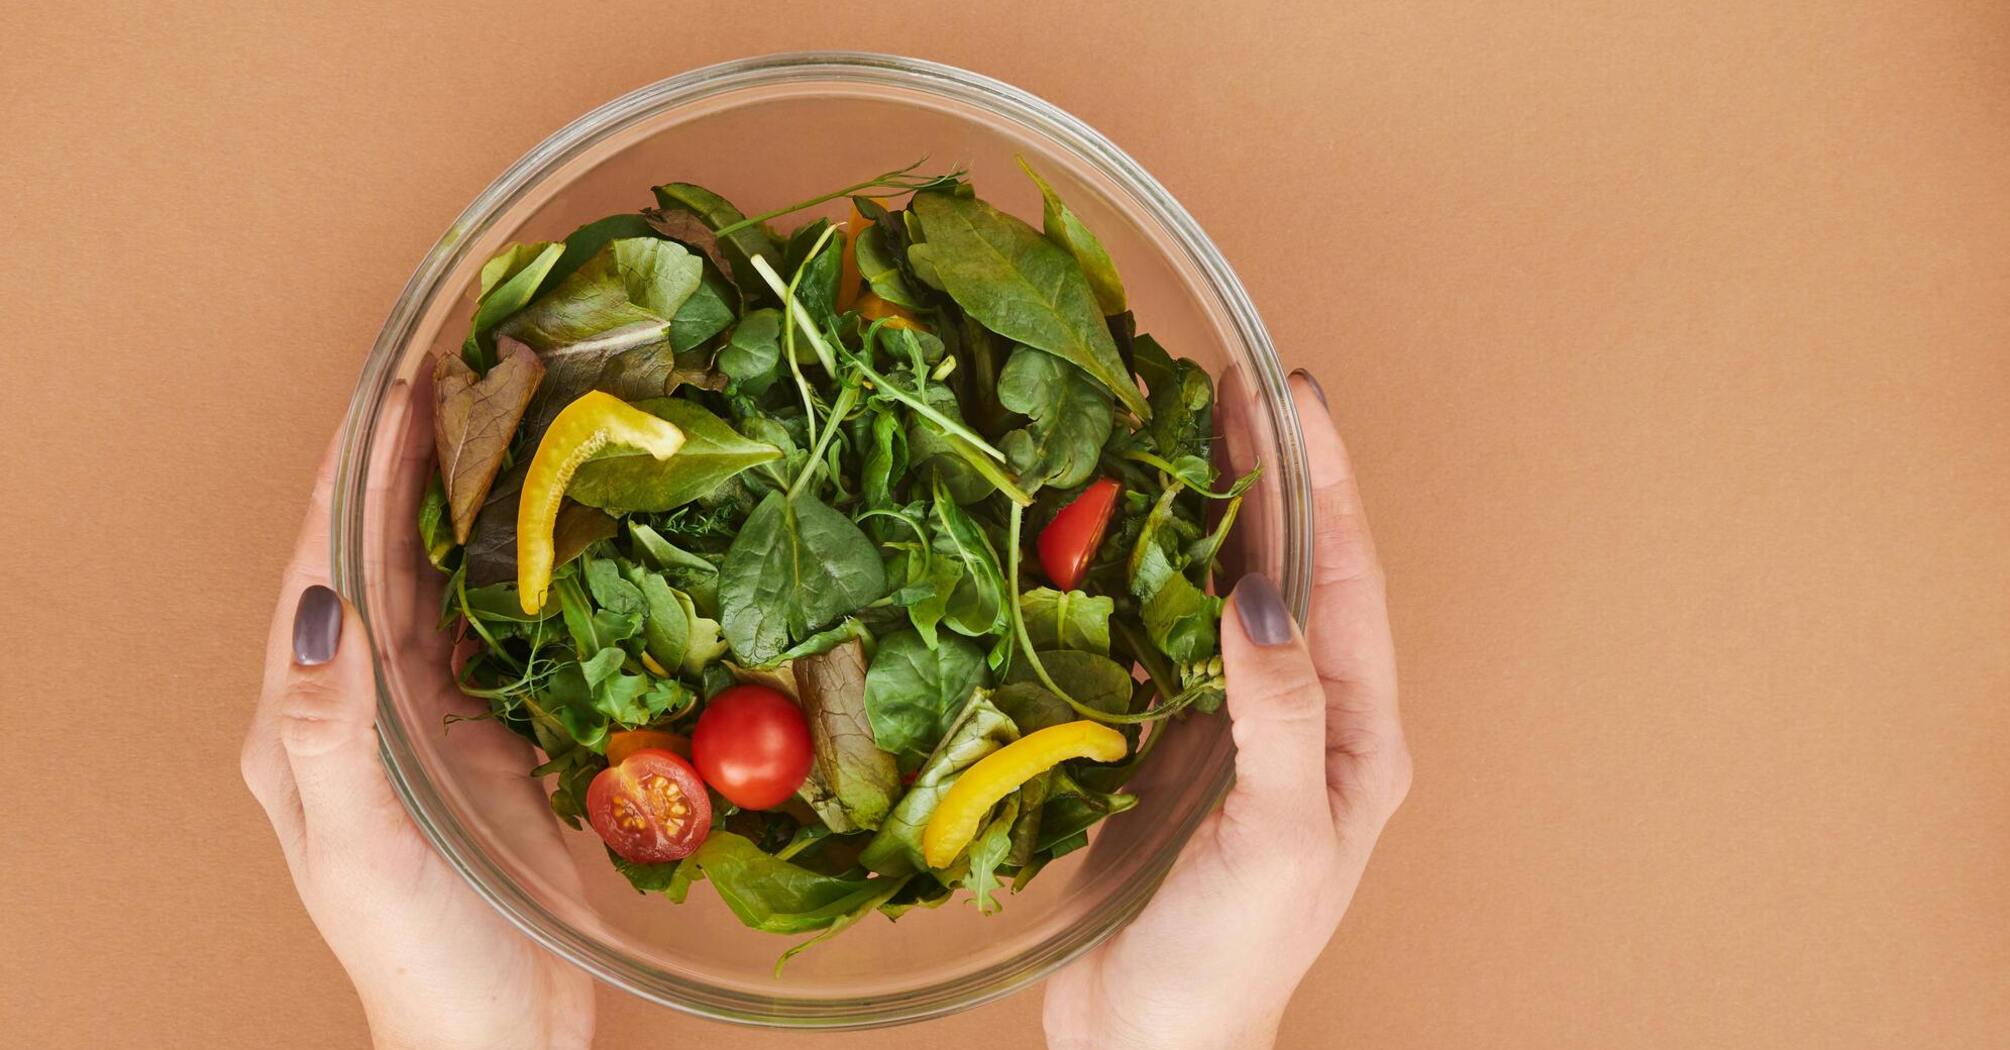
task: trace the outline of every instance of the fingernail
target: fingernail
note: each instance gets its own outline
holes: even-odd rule
[[[295,662],[303,666],[314,666],[326,663],[334,657],[339,641],[342,623],[342,608],[338,594],[327,586],[313,585],[302,592],[296,610],[292,639]]]
[[[1291,619],[1274,584],[1262,573],[1248,573],[1239,580],[1232,594],[1239,619],[1245,631],[1253,641],[1262,646],[1280,645],[1290,641],[1293,636]]]
[[[1304,368],[1297,368],[1290,373],[1291,378],[1300,379],[1313,392],[1323,406],[1328,406],[1328,400],[1322,386],[1316,377],[1308,370]]]

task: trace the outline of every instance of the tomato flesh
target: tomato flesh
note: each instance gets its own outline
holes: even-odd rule
[[[692,756],[696,767],[713,790],[742,808],[757,810],[775,807],[793,796],[808,774],[814,759],[808,723],[799,707],[786,695],[767,686],[744,684],[724,690],[710,700],[701,713],[692,737]]]
[[[1090,485],[1070,503],[1063,507],[1040,533],[1036,541],[1036,548],[1044,573],[1061,590],[1073,590],[1078,586],[1105,534],[1122,487],[1113,479],[1101,478]]]
[[[710,799],[696,770],[683,758],[670,751],[652,748],[636,751],[598,774],[588,788],[586,806],[590,824],[615,854],[635,863],[662,863],[681,859],[693,853],[709,834],[712,812]]]

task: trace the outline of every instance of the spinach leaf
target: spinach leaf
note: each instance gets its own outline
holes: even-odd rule
[[[669,574],[675,582],[688,586],[692,581],[715,577],[719,568],[713,561],[677,547],[646,523],[631,518],[627,523],[634,550],[655,569]]]
[[[1129,671],[1106,656],[1069,649],[1036,651],[1041,663],[1057,686],[1075,699],[1098,710],[1119,713],[1127,710],[1132,696],[1133,680]],[[1033,683],[1038,681],[1030,663],[1016,660],[1005,675],[1007,683]]]
[[[741,227],[718,240],[720,248],[729,262],[733,281],[753,298],[762,299],[769,297],[765,283],[752,266],[752,258],[763,258],[778,269],[782,264],[781,248],[760,223]],[[713,231],[739,223],[746,218],[741,211],[717,194],[690,183],[670,183],[653,188],[660,206],[665,211],[681,210],[695,214]]]
[[[1043,587],[1020,593],[1022,617],[1030,639],[1036,650],[1063,648],[1108,655],[1110,647],[1110,618],[1114,610],[1114,600],[1106,596],[1091,596],[1080,591],[1063,592]]]
[[[529,303],[562,255],[562,246],[545,242],[528,244],[512,244],[486,262],[481,270],[477,309],[461,353],[465,363],[484,372],[493,361],[491,332],[496,326]]]
[[[1018,793],[1018,814],[1010,829],[1009,844],[1005,865],[1022,870],[1033,862],[1042,819],[1042,811],[1048,795],[1053,773],[1049,770],[1035,775],[1023,784]],[[1029,876],[1015,877],[1014,892],[1021,890]]]
[[[742,923],[750,928],[775,933],[797,933],[823,929],[881,893],[886,888],[882,880],[843,878],[819,873],[761,851],[752,841],[736,833],[715,830],[690,858]]]
[[[831,224],[827,220],[819,219],[797,230],[790,238],[784,254],[785,274],[801,273],[794,295],[820,330],[834,324],[845,235],[842,230],[836,231],[813,258],[808,254]]]
[[[810,726],[815,757],[814,784],[805,783],[805,798],[834,831],[872,830],[880,827],[900,790],[899,775],[893,756],[874,745],[874,730],[869,718],[868,679],[863,648],[855,638],[825,652],[795,661],[792,670],[801,703]]]
[[[985,684],[984,652],[974,643],[956,636],[942,638],[933,649],[914,631],[902,631],[883,638],[864,680],[864,708],[870,720],[872,736],[881,750],[897,755],[912,755],[917,762],[932,749],[975,690]]]
[[[1030,425],[1005,434],[999,445],[1028,492],[1045,483],[1068,488],[1083,484],[1095,474],[1104,443],[1110,437],[1113,415],[1111,401],[1084,372],[1058,357],[1023,346],[1014,350],[999,376],[996,395],[1004,408],[1030,417]]]
[[[891,814],[860,855],[861,864],[883,875],[905,875],[927,869],[921,846],[921,833],[949,787],[964,770],[1020,736],[1011,719],[980,693],[973,697],[951,730],[922,767],[908,793],[897,802]]]
[[[739,294],[728,279],[708,264],[703,269],[698,286],[672,316],[669,331],[669,341],[674,351],[681,353],[698,347],[731,325],[738,315]]]
[[[1158,454],[1169,461],[1184,456],[1199,457],[1205,465],[1211,444],[1213,389],[1212,380],[1204,369],[1186,359],[1173,360],[1150,335],[1138,335],[1135,346],[1140,375],[1147,377],[1153,414],[1148,430]],[[1205,488],[1213,477],[1211,467],[1207,475],[1209,480],[1193,487]]]
[[[625,877],[638,892],[645,894],[659,892],[670,895],[672,888],[682,881],[688,887],[688,875],[680,881],[679,871],[686,865],[683,860],[660,863],[640,863],[628,861],[609,848],[607,853],[612,866]],[[681,897],[672,897],[676,902],[681,903]]]
[[[921,297],[910,288],[899,264],[895,250],[888,242],[888,227],[876,223],[867,226],[857,236],[855,243],[855,258],[860,273],[874,294],[887,301],[909,309],[922,308]]]
[[[602,609],[620,614],[641,615],[646,611],[647,604],[639,587],[624,577],[619,563],[607,558],[587,558],[583,563],[583,575],[595,605]]]
[[[662,576],[638,569],[632,575],[645,602],[644,636],[646,653],[662,668],[674,674],[683,667],[690,640],[692,615],[677,593]]]
[[[1121,360],[1089,284],[1072,256],[1021,221],[975,198],[931,192],[916,195],[910,209],[920,217],[928,242],[910,247],[910,257],[921,254],[961,308],[996,333],[1059,357],[1079,367],[1121,399],[1140,419],[1150,419],[1150,408]]]
[[[1223,599],[1205,593],[1182,574],[1176,572],[1165,576],[1162,585],[1142,600],[1142,620],[1148,636],[1154,644],[1169,657],[1185,662],[1204,658],[1218,650],[1218,626],[1223,604]]]
[[[961,567],[943,602],[941,621],[960,633],[973,636],[989,635],[1002,630],[1009,620],[1004,577],[995,549],[976,522],[951,499],[938,479],[933,507],[938,527],[934,536],[937,560],[952,559]]]
[[[715,366],[736,384],[739,391],[750,397],[759,397],[774,384],[781,374],[781,313],[773,307],[749,311],[740,321],[717,356]]]
[[[877,887],[876,892],[855,904],[850,911],[838,916],[820,933],[784,951],[775,963],[774,974],[778,977],[783,966],[798,954],[837,935],[879,909],[899,893],[910,879],[904,878],[872,880],[868,885]]]
[[[779,458],[783,452],[771,445],[750,440],[694,402],[680,398],[661,397],[636,402],[634,406],[675,424],[685,434],[685,443],[674,456],[662,461],[638,449],[609,444],[580,466],[566,492],[570,498],[620,515],[640,511],[666,511],[707,494],[725,480],[755,465]]]
[[[1124,287],[1112,261],[1098,240],[1065,204],[1053,189],[1022,157],[1018,163],[1039,188],[1043,198],[1043,225],[1046,236],[1062,246],[1075,258],[1093,291],[1105,315],[1122,314],[1126,309]]]
[[[506,337],[498,341],[499,359],[481,378],[456,354],[441,354],[435,369],[434,437],[440,475],[444,479],[455,542],[466,543],[477,515],[504,460],[511,438],[546,370],[530,347]]]
[[[563,252],[538,286],[533,299],[552,290],[568,277],[576,272],[613,240],[652,237],[654,233],[640,215],[633,213],[620,213],[587,223],[577,228],[563,240]]]
[[[720,597],[725,637],[740,660],[751,665],[767,664],[787,649],[792,639],[799,639],[880,597],[885,591],[884,570],[876,549],[856,524],[806,491],[792,497],[773,491],[753,511],[729,550],[720,575]]]

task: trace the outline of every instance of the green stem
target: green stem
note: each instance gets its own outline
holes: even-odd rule
[[[1010,620],[1021,650],[1042,685],[1083,717],[1110,724],[1139,724],[1158,720],[1174,712],[1163,707],[1136,714],[1108,712],[1087,705],[1075,699],[1057,684],[1038,657],[1025,626],[1020,602],[1019,571],[1023,508],[1015,503],[1010,510],[1008,525],[1008,576],[1010,595]]]
[[[901,179],[928,160],[925,156],[907,166],[882,173],[870,179],[767,212],[731,223],[714,231],[715,235],[722,238],[744,229],[854,193],[876,199],[894,196],[920,189],[960,176],[960,171],[928,178],[915,182],[905,182]],[[883,193],[859,193],[861,190],[884,189]]]
[[[1236,498],[1249,488],[1261,474],[1260,464],[1238,480],[1226,491],[1217,493],[1193,485],[1180,478],[1173,464],[1156,454],[1140,450],[1133,449],[1121,452],[1122,458],[1154,467],[1167,475],[1173,482],[1206,499],[1222,500]]]
[[[842,421],[857,401],[859,387],[855,384],[846,384],[840,391],[836,400],[831,407],[829,424],[808,458],[800,475],[788,490],[787,498],[792,499],[801,491],[823,464],[822,459],[824,452],[838,432]]]

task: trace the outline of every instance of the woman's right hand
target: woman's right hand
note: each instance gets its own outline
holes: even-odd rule
[[[1151,902],[1132,923],[1047,984],[1044,1024],[1053,1050],[1254,1050],[1272,1045],[1286,1002],[1345,914],[1381,830],[1409,791],[1411,763],[1397,710],[1396,671],[1383,579],[1346,452],[1317,384],[1301,370],[1291,382],[1307,445],[1317,525],[1309,637],[1301,635],[1270,579],[1246,574],[1232,592],[1221,626],[1232,731],[1237,748],[1235,785],[1221,810],[1200,827]]]

